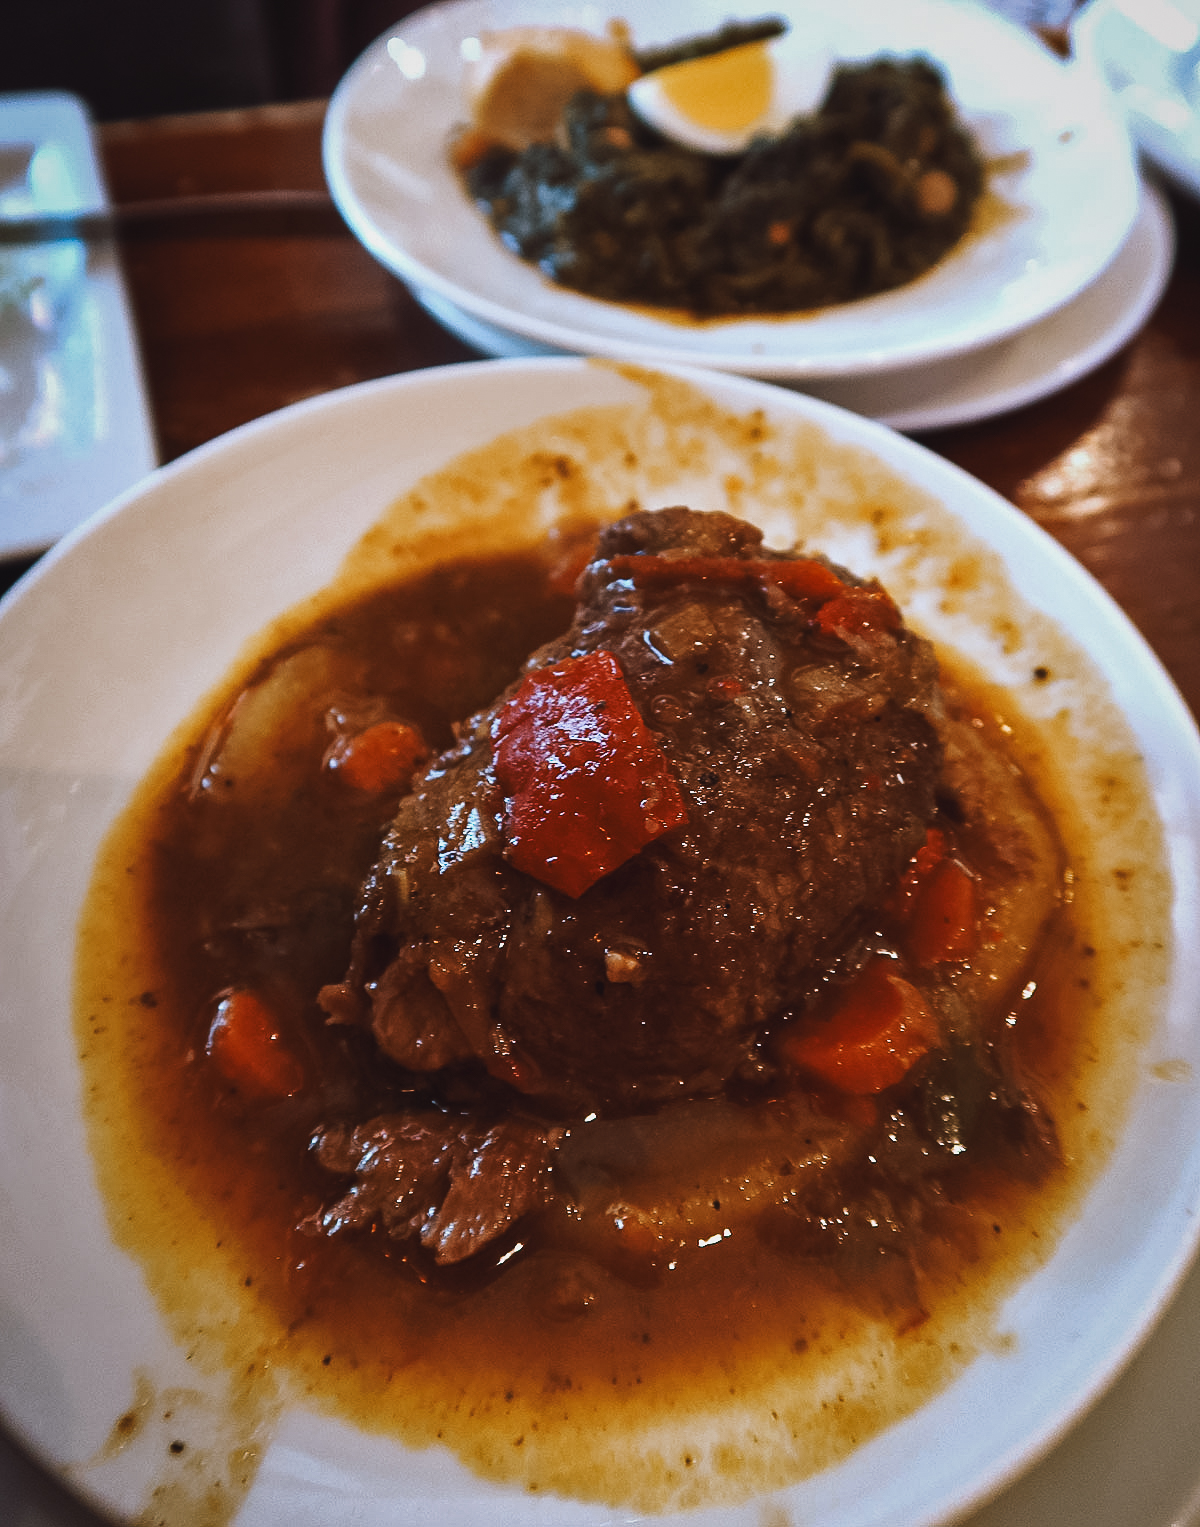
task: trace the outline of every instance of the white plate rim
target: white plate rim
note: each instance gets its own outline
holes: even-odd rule
[[[1175,253],[1175,227],[1169,203],[1157,184],[1143,181],[1137,220],[1124,246],[1107,269],[1085,291],[1049,317],[1010,338],[947,361],[895,372],[884,371],[861,377],[783,383],[907,433],[926,432],[980,422],[1034,403],[1080,380],[1109,360],[1140,331],[1155,309],[1170,279]],[[418,288],[412,295],[426,310],[455,336],[494,358],[520,358],[564,353],[480,321],[447,300]],[[1067,337],[1075,327],[1084,327],[1087,337],[1082,345]]]
[[[1170,280],[1176,249],[1175,223],[1167,198],[1154,182],[1143,180],[1138,217],[1123,248],[1092,285],[1046,319],[992,346],[985,347],[939,366],[936,362],[923,370],[881,374],[867,382],[891,383],[900,394],[908,384],[937,380],[940,394],[917,404],[889,402],[882,410],[865,410],[885,424],[906,433],[926,432],[981,422],[1036,403],[1085,378],[1113,357],[1140,332],[1155,310]],[[1087,342],[1064,350],[1061,337],[1086,312],[1094,327]],[[844,406],[855,407],[852,381],[840,392],[823,392],[817,383],[813,393]],[[1023,367],[1023,372],[1003,381],[1004,367]],[[1001,369],[1001,381],[987,374],[994,363]],[[1112,305],[1100,313],[1101,299]]]

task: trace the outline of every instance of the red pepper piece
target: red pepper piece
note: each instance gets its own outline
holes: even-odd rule
[[[853,587],[823,603],[816,616],[817,627],[824,633],[839,636],[898,629],[901,623],[900,613],[890,596],[882,588]]]
[[[777,583],[791,598],[824,601],[843,596],[849,588],[827,565],[814,559],[795,559],[782,561],[764,561],[751,564],[758,567],[760,580],[764,583]]]
[[[895,962],[884,956],[875,956],[848,986],[832,1015],[821,1027],[785,1036],[782,1046],[786,1058],[843,1092],[856,1095],[873,1095],[900,1081],[910,1068],[940,1041],[937,1024],[918,989],[897,974]]]
[[[643,587],[668,586],[698,582],[718,582],[735,588],[764,589],[774,584],[793,599],[813,601],[819,606],[816,621],[820,631],[838,636],[881,629],[896,630],[901,624],[900,612],[886,591],[876,585],[858,586],[845,583],[827,564],[814,558],[782,559],[742,559],[734,557],[667,557],[650,554],[623,554],[612,557],[609,564],[615,574]]]
[[[644,846],[687,819],[683,801],[666,756],[638,713],[615,657],[604,649],[530,673],[497,716],[493,731],[496,776],[505,797],[505,856],[517,868],[575,898],[635,854]]]
[[[827,565],[814,559],[780,560],[709,556],[668,557],[652,554],[619,554],[610,559],[609,565],[618,577],[627,578],[640,586],[673,586],[685,583],[712,582],[751,589],[774,583],[795,599],[827,600],[845,592],[848,587]]]
[[[933,871],[947,855],[946,835],[939,827],[928,827],[925,842],[910,860],[908,866],[888,904],[888,909],[894,917],[905,922],[910,915],[918,893]]]

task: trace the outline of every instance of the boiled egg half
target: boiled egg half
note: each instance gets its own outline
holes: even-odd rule
[[[755,135],[780,133],[796,115],[814,111],[824,98],[833,65],[833,53],[823,38],[807,28],[763,40],[740,44],[706,56],[669,65],[640,76],[628,87],[627,96],[634,113],[664,136],[688,148],[712,154],[733,154],[743,151]]]

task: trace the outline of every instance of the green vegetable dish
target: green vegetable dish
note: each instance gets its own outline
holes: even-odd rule
[[[501,143],[488,144],[459,169],[464,185],[505,244],[557,283],[600,299],[678,310],[704,319],[824,308],[898,288],[928,271],[964,237],[985,186],[985,168],[978,149],[958,117],[939,69],[926,58],[881,58],[837,67],[816,112],[797,116],[780,135],[756,137],[740,155],[707,154],[669,140],[638,117],[624,94],[579,90],[567,104],[555,138],[517,150]]]

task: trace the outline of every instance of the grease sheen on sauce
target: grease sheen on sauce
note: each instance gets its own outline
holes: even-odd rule
[[[482,1475],[538,1493],[554,1492],[648,1511],[709,1504],[783,1486],[836,1459],[936,1391],[978,1350],[1005,1346],[993,1318],[1000,1296],[1046,1253],[1116,1127],[1120,1086],[1097,1082],[1097,1058],[1109,1045],[1117,972],[1099,934],[1131,940],[1137,930],[1100,926],[1109,890],[1088,890],[1105,869],[1064,802],[1081,788],[1078,776],[1055,789],[1049,761],[1063,727],[1053,719],[1019,733],[1013,746],[1055,804],[1080,885],[1071,933],[1039,998],[1047,1030],[1035,1047],[1068,1147],[1068,1171],[1036,1196],[1011,1185],[981,1182],[976,1232],[965,1259],[951,1250],[928,1267],[928,1320],[914,1326],[883,1283],[850,1294],[818,1268],[800,1269],[766,1246],[721,1241],[659,1280],[611,1279],[596,1302],[573,1308],[561,1276],[536,1255],[515,1259],[510,1274],[477,1289],[429,1288],[401,1275],[373,1245],[313,1246],[293,1235],[296,1181],[270,1145],[238,1140],[238,1120],[218,1113],[180,1035],[198,1035],[193,976],[164,932],[162,815],[218,701],[176,738],[105,848],[81,937],[79,1024],[93,1099],[92,1116],[93,1137],[117,1235],[138,1254],[167,1317],[203,1362],[262,1373],[244,1388],[240,1422],[249,1436],[285,1394],[418,1446],[441,1442]],[[491,463],[516,456],[592,520],[586,459],[539,454],[522,437],[499,444]],[[1106,757],[1096,765],[1111,812],[1140,798],[1142,783],[1132,762]],[[896,484],[878,483],[869,494],[856,471],[859,512],[885,547],[901,512],[879,510]],[[692,439],[706,412],[681,393],[660,400]],[[969,548],[955,552],[960,597],[977,585]],[[735,511],[755,486],[748,476],[728,484]],[[725,426],[744,438],[753,426],[743,419]],[[1058,654],[1045,649],[1047,673],[1061,666]],[[772,464],[789,441],[769,440]],[[992,711],[996,696],[977,689],[982,706]],[[434,501],[445,482],[421,489]]]

